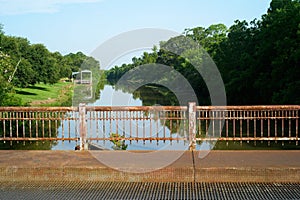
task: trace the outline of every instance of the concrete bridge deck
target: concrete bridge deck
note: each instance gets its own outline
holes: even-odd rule
[[[300,151],[211,151],[208,155],[203,158],[198,158],[206,152],[192,151],[161,151],[157,152],[155,159],[150,161],[152,165],[146,162],[138,164],[138,171],[134,159],[125,164],[128,157],[136,154],[145,155],[152,152],[100,151],[17,151],[0,151],[0,181],[90,181],[113,182],[194,182],[198,183],[205,182],[259,182],[263,183],[286,182],[300,183]],[[156,169],[153,164],[162,162],[175,155],[182,155],[173,162],[160,169]],[[114,164],[119,164],[120,167],[114,169],[110,167],[102,160],[104,158],[112,158]]]

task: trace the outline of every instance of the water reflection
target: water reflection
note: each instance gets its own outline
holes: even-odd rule
[[[100,92],[100,98],[95,101],[95,102],[88,104],[90,106],[142,106],[143,104],[142,100],[134,95],[123,90],[117,89],[112,85],[108,85],[108,84],[104,86],[104,87]]]
[[[113,133],[117,133],[125,136],[149,138],[166,137],[180,138],[186,136],[184,124],[180,120],[181,113],[172,113],[156,111],[143,111],[134,114],[140,116],[131,116],[131,118],[138,119],[140,118],[149,120],[118,120],[122,118],[117,112],[112,112],[110,116],[105,116],[111,118],[116,118],[117,120],[100,120],[102,115],[107,115],[107,113],[98,113],[99,120],[88,120],[88,129],[89,137],[108,137]],[[159,88],[149,85],[144,86],[135,91],[133,94],[127,92],[126,88],[116,88],[115,86],[106,84],[100,92],[100,98],[94,102],[87,105],[90,106],[144,106],[157,105],[155,106],[164,105],[177,105],[178,103],[175,96],[165,88]],[[163,150],[172,149],[183,150],[189,148],[185,141],[168,141],[146,140],[144,141],[125,141],[128,146],[128,150],[150,150],[165,149]],[[57,145],[51,149],[56,150],[61,149],[65,150],[67,149],[72,150],[78,144],[75,142],[65,142],[59,141]],[[92,141],[104,149],[112,149],[112,142],[108,141]],[[159,120],[162,119],[171,117],[178,118],[175,120]],[[59,134],[58,137],[62,137],[62,126],[58,130]],[[123,113],[123,115],[135,115],[129,112],[127,113]],[[65,124],[64,127],[68,127]],[[75,130],[78,132],[78,128]]]

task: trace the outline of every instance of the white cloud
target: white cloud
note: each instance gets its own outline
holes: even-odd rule
[[[49,13],[58,12],[61,7],[65,4],[87,3],[91,3],[103,1],[101,0],[0,0],[0,15],[13,15],[31,13]]]

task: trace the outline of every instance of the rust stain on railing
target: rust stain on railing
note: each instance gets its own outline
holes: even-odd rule
[[[108,141],[114,139],[133,141],[176,141],[186,141],[190,148],[194,148],[196,141],[281,141],[295,141],[298,146],[299,136],[299,115],[300,105],[256,106],[198,106],[190,107],[195,104],[190,104],[190,106],[88,106],[82,105],[78,107],[0,107],[0,141],[80,141],[82,148],[87,148],[83,145],[89,141]],[[115,138],[111,138],[111,133],[115,133],[123,137]]]

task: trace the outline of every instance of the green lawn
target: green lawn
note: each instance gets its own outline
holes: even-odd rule
[[[59,82],[57,83],[52,85],[48,84],[37,84],[33,86],[30,86],[26,88],[15,88],[16,94],[15,96],[21,98],[23,103],[28,104],[32,106],[55,106],[68,105],[69,102],[72,96],[72,93],[73,83],[67,82]]]

